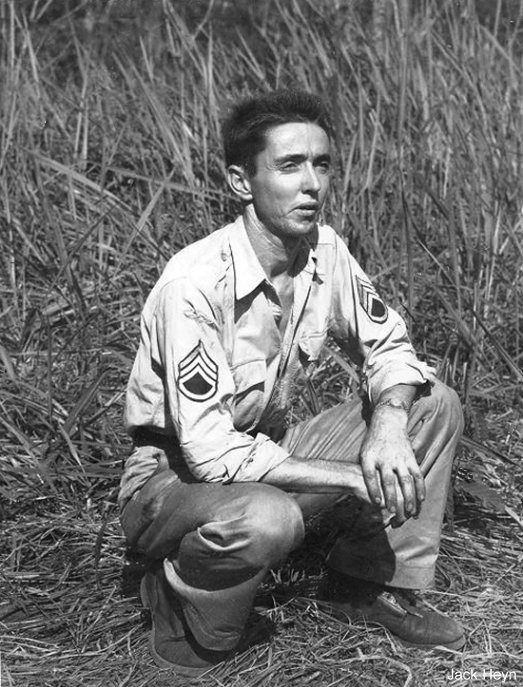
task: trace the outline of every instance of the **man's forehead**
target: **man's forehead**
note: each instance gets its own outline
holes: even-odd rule
[[[322,127],[313,122],[291,122],[277,125],[268,129],[265,135],[265,149],[269,154],[279,156],[287,153],[295,153],[301,151],[307,151],[313,148],[316,154],[328,153],[330,149],[330,141],[327,133]]]

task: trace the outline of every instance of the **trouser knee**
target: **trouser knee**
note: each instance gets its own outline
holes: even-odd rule
[[[451,466],[463,427],[463,416],[459,399],[456,393],[438,380],[431,389],[429,394],[423,396],[414,403],[409,418],[409,433],[414,451],[424,474],[429,471],[436,461],[440,464],[446,464]]]
[[[177,552],[177,558],[182,577],[194,585],[209,589],[221,587],[225,582],[232,584],[250,578],[259,572],[279,564],[304,538],[304,525],[301,510],[292,497],[281,490],[268,484],[247,485],[234,495],[231,490],[231,499],[209,514],[207,521],[184,537]]]
[[[273,566],[282,561],[293,549],[297,548],[304,538],[304,524],[301,510],[296,502],[290,495],[279,489],[266,485],[260,485],[261,489],[251,496],[246,507],[242,525],[246,532],[249,544],[245,552],[245,560],[253,567]]]
[[[430,396],[433,406],[434,419],[440,428],[445,429],[448,436],[461,435],[464,423],[463,414],[460,400],[456,392],[451,388],[437,380],[431,390]]]

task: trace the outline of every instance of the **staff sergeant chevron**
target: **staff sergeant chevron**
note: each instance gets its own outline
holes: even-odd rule
[[[212,398],[216,392],[218,387],[218,366],[214,360],[209,356],[201,339],[196,346],[182,359],[178,365],[178,386],[182,394],[193,401],[202,402]]]
[[[372,283],[357,276],[359,300],[361,305],[371,320],[377,323],[383,323],[387,320],[388,314],[388,309],[384,302],[382,301]]]

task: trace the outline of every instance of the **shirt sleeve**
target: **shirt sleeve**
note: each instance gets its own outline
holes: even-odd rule
[[[210,482],[259,481],[272,469],[289,457],[287,452],[262,433],[254,437],[236,430],[233,423],[232,407],[235,391],[234,380],[228,364],[226,354],[220,342],[218,319],[208,298],[190,280],[183,278],[165,284],[159,295],[151,327],[151,353],[153,364],[162,372],[166,401],[181,448],[189,469],[200,480]]]
[[[354,358],[363,364],[362,369],[371,402],[375,403],[384,390],[398,384],[422,385],[428,382],[432,384],[435,380],[435,370],[417,358],[409,338],[405,322],[398,313],[384,303],[369,278],[349,252],[344,243],[337,237],[337,247],[334,274],[333,315],[333,333],[337,338],[348,342],[349,350]]]

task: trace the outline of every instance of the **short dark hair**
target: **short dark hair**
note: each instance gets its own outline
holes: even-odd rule
[[[294,89],[282,89],[246,98],[233,107],[223,124],[222,131],[226,166],[233,164],[244,166],[250,173],[255,173],[254,157],[265,148],[265,136],[268,130],[279,125],[294,122],[312,122],[323,128],[330,137],[332,133],[332,127],[325,105],[320,97],[305,91]]]

